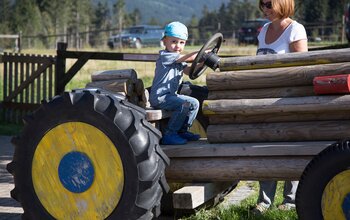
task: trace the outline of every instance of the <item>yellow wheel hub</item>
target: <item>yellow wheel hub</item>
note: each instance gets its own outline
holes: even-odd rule
[[[350,170],[348,170],[340,173],[335,176],[326,186],[322,196],[322,211],[324,220],[335,220],[333,219],[341,220],[345,220],[350,218]]]
[[[56,219],[104,219],[110,215],[117,206],[122,194],[124,185],[124,177],[122,161],[119,154],[111,140],[99,129],[86,123],[78,122],[66,122],[55,127],[45,134],[39,143],[34,154],[32,166],[32,176],[34,189],[41,203],[48,212]]]

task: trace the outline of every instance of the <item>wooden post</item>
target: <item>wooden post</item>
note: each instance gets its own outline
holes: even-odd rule
[[[60,83],[64,77],[65,76],[66,68],[66,61],[65,57],[62,56],[61,51],[66,51],[67,47],[67,43],[62,42],[58,42],[57,45],[56,67],[55,73],[56,71],[55,82],[55,95],[58,95],[65,91],[65,85],[63,85]]]

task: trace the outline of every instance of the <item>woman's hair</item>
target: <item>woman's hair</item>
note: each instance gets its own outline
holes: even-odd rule
[[[276,14],[277,14],[279,18],[286,18],[294,15],[294,7],[295,5],[294,0],[270,0],[272,5],[272,10],[274,10]],[[262,0],[260,0],[259,3],[259,8],[262,12]]]

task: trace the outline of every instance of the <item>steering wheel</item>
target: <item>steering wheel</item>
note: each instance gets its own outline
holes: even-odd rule
[[[218,52],[220,47],[223,40],[223,35],[220,33],[216,33],[208,40],[200,50],[192,63],[189,73],[189,78],[193,80],[199,77],[206,69],[208,67],[212,68],[214,70],[217,68],[218,64],[220,58],[216,55]],[[205,52],[209,50],[212,50],[208,53]],[[202,62],[203,62],[204,60],[204,64],[198,64]]]

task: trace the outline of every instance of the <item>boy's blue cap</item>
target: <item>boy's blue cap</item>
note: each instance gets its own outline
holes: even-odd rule
[[[164,35],[166,36],[175,37],[183,40],[187,40],[188,38],[188,32],[187,27],[183,24],[179,22],[175,21],[170,23],[165,26],[165,31]]]

